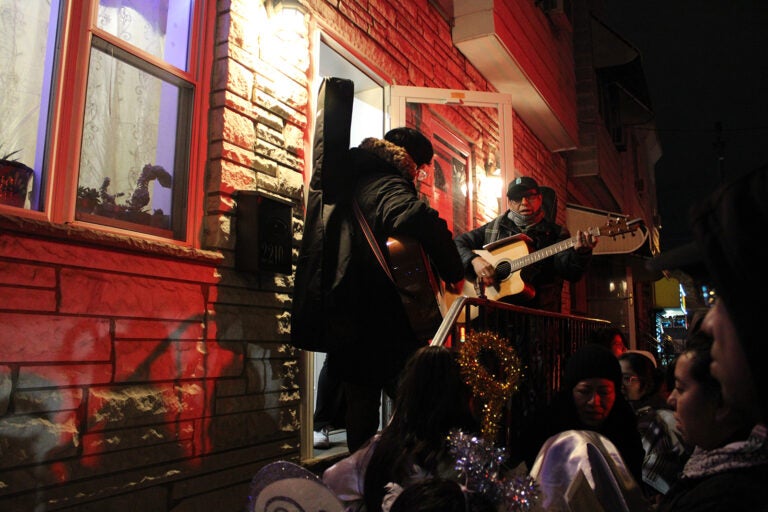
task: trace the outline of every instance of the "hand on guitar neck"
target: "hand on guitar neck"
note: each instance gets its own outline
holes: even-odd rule
[[[493,264],[479,255],[472,259],[471,263],[479,282],[486,286],[492,286],[495,282],[495,268]],[[588,231],[583,231],[579,230],[573,238],[574,242],[573,248],[576,252],[583,253],[590,252],[597,245],[598,237]],[[524,234],[519,234],[514,237],[515,241],[521,241],[530,244],[534,241]]]

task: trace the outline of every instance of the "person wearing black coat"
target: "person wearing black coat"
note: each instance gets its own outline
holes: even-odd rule
[[[510,451],[511,456],[517,455],[524,460],[528,468],[532,468],[537,455],[547,439],[556,434],[570,430],[590,430],[601,434],[613,443],[630,471],[638,483],[642,482],[642,466],[644,453],[635,413],[620,391],[622,378],[621,368],[617,359],[610,350],[596,344],[587,344],[576,351],[566,362],[563,384],[549,405],[542,409],[524,426],[519,446]]]
[[[397,379],[409,356],[428,341],[415,333],[410,323],[400,294],[380,264],[358,224],[352,220],[352,235],[338,247],[339,259],[346,264],[345,275],[339,279],[345,283],[336,308],[339,313],[334,320],[334,331],[344,333],[345,341],[341,348],[328,352],[328,373],[341,380],[346,402],[347,446],[352,453],[378,431],[380,420],[379,411],[382,389],[393,398],[397,385]],[[419,243],[441,279],[447,283],[460,283],[463,278],[462,264],[446,221],[440,217],[438,212],[418,197],[415,181],[419,171],[430,165],[434,154],[431,142],[419,131],[409,128],[395,128],[385,134],[384,139],[367,138],[357,147],[349,150],[347,171],[349,196],[346,201],[357,203],[383,255],[387,253],[387,239],[392,236],[407,236]]]

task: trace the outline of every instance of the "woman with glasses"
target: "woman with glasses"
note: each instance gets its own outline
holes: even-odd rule
[[[662,495],[666,494],[677,479],[689,454],[677,428],[673,413],[666,405],[658,391],[661,378],[658,372],[656,363],[651,354],[638,351],[627,351],[619,357],[622,374],[622,393],[634,410],[638,419],[638,429],[640,433],[645,454],[643,461],[642,473],[644,493],[656,503]]]

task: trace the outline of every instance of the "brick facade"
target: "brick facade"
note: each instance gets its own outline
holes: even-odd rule
[[[263,5],[252,0],[217,1],[208,127],[207,169],[196,169],[205,192],[201,213],[201,249],[191,249],[0,215],[0,438],[0,511],[242,511],[252,475],[270,460],[300,460],[300,355],[288,345],[292,282],[291,275],[239,272],[234,269],[236,191],[259,191],[294,204],[294,257],[301,237],[304,174],[311,166],[306,153],[309,145],[311,42],[320,26],[393,84],[488,91],[491,87],[452,44],[451,27],[426,0],[303,1],[308,9],[304,55],[282,55],[284,47],[269,40]],[[565,156],[549,152],[522,121],[514,124],[515,173],[531,175],[556,190],[559,198],[568,197]],[[473,133],[470,119],[456,119],[467,132]],[[564,221],[565,200],[559,201],[558,220]]]

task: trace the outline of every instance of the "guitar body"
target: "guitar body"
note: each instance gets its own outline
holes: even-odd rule
[[[418,241],[406,236],[388,237],[386,246],[389,254],[390,270],[399,290],[401,299],[413,330],[420,339],[431,339],[437,330],[447,309],[443,298],[442,287],[440,282],[435,275],[430,262]]]
[[[485,288],[485,295],[488,299],[499,301],[511,296],[519,295],[523,298],[530,299],[535,295],[535,289],[521,278],[522,269],[511,272],[512,262],[529,254],[529,248],[527,242],[519,241],[490,250],[478,250],[472,251],[490,263],[494,268],[494,284]],[[474,290],[474,285],[470,285]]]
[[[491,300],[500,301],[508,297],[518,295],[526,300],[535,297],[535,289],[521,278],[522,269],[512,272],[511,268],[512,262],[529,254],[529,247],[527,242],[522,240],[499,246],[491,250],[482,249],[472,251],[493,265],[495,281],[494,285],[487,286],[484,291],[485,297]],[[465,279],[461,294],[470,297],[479,297],[479,291],[472,280]],[[446,290],[444,294],[444,301],[448,308],[459,295]],[[478,311],[476,307],[470,307],[470,316],[472,320],[477,317]],[[463,311],[459,316],[458,322],[465,322],[465,314]]]

